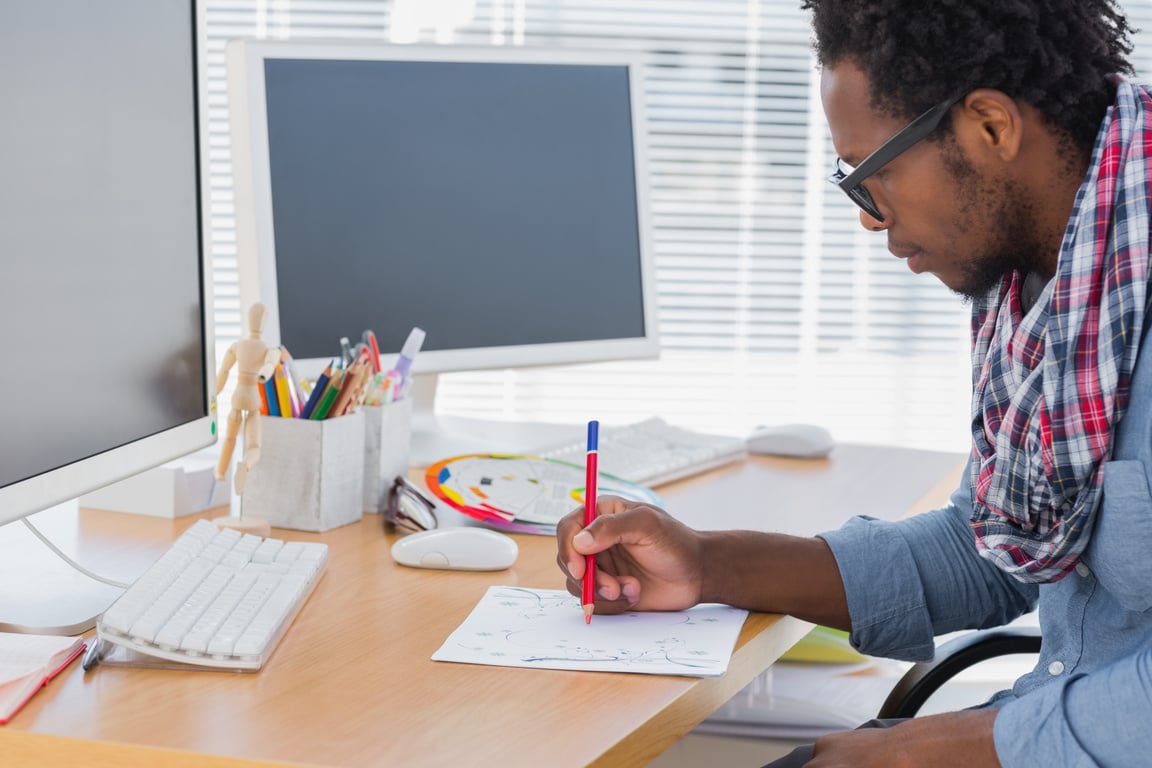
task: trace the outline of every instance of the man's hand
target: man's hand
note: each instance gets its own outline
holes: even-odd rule
[[[585,555],[595,553],[597,566],[595,611],[602,614],[619,613],[630,610],[659,611],[682,610],[702,602],[726,604],[755,611],[787,613],[808,621],[844,629],[851,627],[844,590],[833,554],[824,540],[753,531],[695,531],[653,505],[607,496],[597,500],[597,519],[584,531],[582,507],[564,517],[557,525],[557,562],[567,578],[567,590],[580,597]]]
[[[567,590],[579,597],[585,566],[584,555],[596,553],[596,613],[613,614],[631,610],[682,610],[697,604],[701,598],[703,564],[701,558],[699,534],[676,520],[657,507],[606,495],[597,500],[597,519],[583,531],[583,508],[578,509],[561,520],[557,527],[558,563],[567,576]]]
[[[812,759],[805,768],[1000,768],[993,741],[993,725],[997,710],[978,710],[957,712],[911,719],[890,728],[866,728],[827,736],[816,741]]]

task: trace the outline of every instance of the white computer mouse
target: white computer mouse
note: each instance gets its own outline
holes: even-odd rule
[[[506,569],[514,563],[518,555],[518,546],[512,538],[499,532],[477,527],[448,527],[419,532],[403,536],[392,545],[391,554],[395,561],[406,566],[421,568],[486,571]]]
[[[811,424],[793,423],[758,427],[745,439],[749,453],[804,458],[817,458],[827,456],[834,446],[834,440],[826,428]]]

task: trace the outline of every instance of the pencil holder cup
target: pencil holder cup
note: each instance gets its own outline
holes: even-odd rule
[[[370,513],[382,513],[385,508],[388,492],[395,477],[408,474],[411,434],[412,399],[408,397],[377,406],[362,406],[359,410],[365,418],[363,510]]]
[[[357,521],[361,518],[364,480],[365,417],[358,411],[351,414],[324,420],[293,419],[261,416],[261,457],[248,476],[242,503],[243,514],[265,519],[274,527],[319,532]]]

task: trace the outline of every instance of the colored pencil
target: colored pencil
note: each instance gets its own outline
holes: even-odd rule
[[[322,420],[326,418],[334,402],[340,391],[341,384],[346,374],[346,371],[337,371],[331,378],[316,407],[309,417],[314,420]]]
[[[306,397],[301,382],[300,378],[295,367],[294,359],[286,347],[281,346],[280,351],[281,363],[283,364],[290,388],[295,400],[297,416],[299,410],[302,409],[306,401]]]
[[[295,416],[293,405],[289,391],[289,387],[286,374],[282,364],[277,364],[275,369],[273,378],[274,384],[280,416],[288,418]]]
[[[260,399],[260,413],[263,415],[270,415],[269,407],[265,388],[263,384],[258,382],[257,387]]]
[[[300,414],[300,418],[305,419],[309,418],[319,402],[329,380],[332,374],[332,364],[330,363],[321,374],[317,380],[305,405]]]
[[[277,393],[275,387],[274,377],[266,379],[263,383],[258,385],[264,389],[266,396],[266,401],[268,406],[269,416],[278,417],[282,415],[279,408]]]
[[[598,453],[598,421],[593,420],[588,422],[587,443],[584,523],[586,527],[594,521],[596,516],[597,467]],[[582,603],[586,624],[590,624],[594,606],[595,582],[595,554],[585,555],[586,566],[582,584]]]
[[[354,399],[361,385],[367,369],[372,364],[365,354],[356,359],[354,363],[347,368],[344,378],[340,386],[340,393],[331,407],[326,417],[334,417],[345,415],[350,407],[355,407]]]

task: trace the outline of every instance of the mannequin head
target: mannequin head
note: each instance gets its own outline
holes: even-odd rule
[[[265,306],[261,302],[256,302],[249,307],[248,318],[249,338],[258,339],[262,336],[266,310]]]

